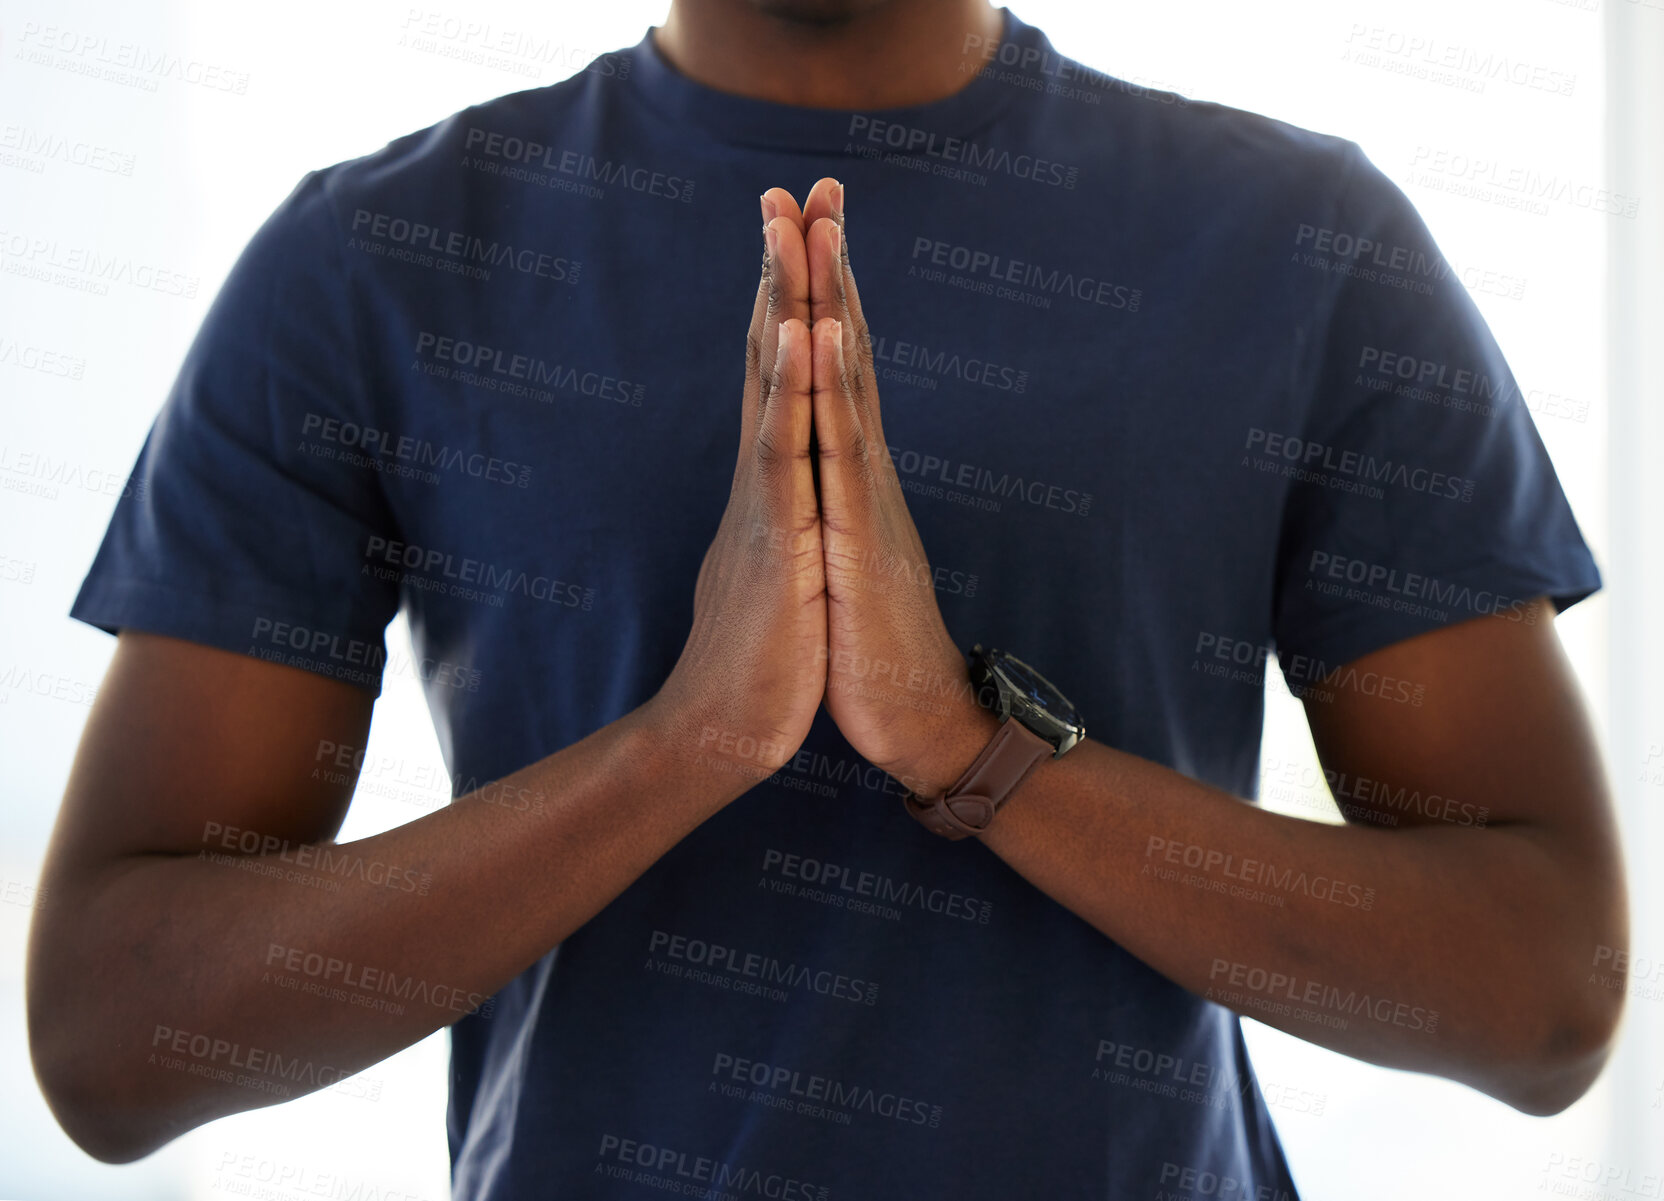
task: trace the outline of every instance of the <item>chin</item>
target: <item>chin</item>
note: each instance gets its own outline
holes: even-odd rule
[[[754,8],[770,16],[797,23],[813,25],[833,25],[843,23],[886,5],[891,0],[748,0]]]

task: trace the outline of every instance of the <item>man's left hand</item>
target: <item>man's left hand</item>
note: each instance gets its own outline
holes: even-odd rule
[[[936,602],[933,574],[912,519],[883,433],[872,349],[844,239],[843,186],[822,178],[811,191],[802,210],[809,258],[814,426],[816,434],[828,621],[826,708],[855,751],[921,796],[939,796],[959,777],[998,729],[999,720],[978,705],[969,685],[966,658],[949,635]]]

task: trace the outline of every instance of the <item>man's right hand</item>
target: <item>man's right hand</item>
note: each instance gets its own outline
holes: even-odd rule
[[[763,195],[765,258],[748,337],[740,446],[728,502],[697,578],[691,634],[674,669],[652,704],[685,748],[735,763],[737,795],[790,760],[806,737],[825,689],[826,606],[818,505],[811,444],[812,418],[808,264],[799,208],[791,195],[776,187]]]
[[[53,1112],[79,1145],[105,1162],[129,1162],[207,1120],[294,1094],[230,1079],[211,1056],[187,1072],[161,1062],[151,1049],[184,1037],[213,1046],[254,1046],[315,1069],[313,1086],[368,1066],[462,1016],[584,925],[695,828],[797,751],[824,691],[825,605],[812,460],[807,264],[797,204],[777,189],[776,250],[753,312],[740,451],[727,510],[697,580],[693,632],[670,680],[645,704],[553,753],[405,824],[346,844],[335,843],[370,727],[372,693],[342,680],[167,636],[124,628],[82,737],[41,880],[52,902],[33,915],[27,982],[31,1058]],[[275,983],[269,964],[292,953],[372,966],[389,977],[428,981],[438,1002],[374,1010],[328,990],[298,992]],[[713,773],[690,754],[708,734],[708,750],[748,769]],[[391,866],[432,883],[424,891],[391,890]],[[361,873],[330,875],[316,850]],[[321,772],[343,750],[355,766]],[[768,386],[782,344],[781,384]]]

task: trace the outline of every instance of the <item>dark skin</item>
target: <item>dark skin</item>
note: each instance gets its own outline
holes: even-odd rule
[[[47,1100],[66,1131],[88,1153],[107,1162],[131,1162],[207,1120],[282,1100],[268,1091],[183,1070],[225,1068],[233,1052],[190,1051],[192,1034],[306,1063],[319,1087],[372,1064],[461,1017],[469,1005],[410,1004],[396,1014],[263,983],[275,945],[417,980],[448,997],[489,997],[586,922],[694,828],[791,757],[805,737],[825,692],[826,603],[812,462],[807,260],[798,222],[781,217],[769,229],[770,267],[759,283],[747,344],[740,445],[728,504],[695,584],[689,640],[671,674],[648,702],[576,743],[414,822],[330,850],[362,871],[318,871],[315,850],[331,844],[349,803],[356,770],[338,770],[326,746],[364,747],[373,703],[367,691],[320,675],[157,635],[125,629],[83,735],[43,871],[52,904],[39,910],[30,932],[27,995],[32,1060]],[[716,729],[768,749],[745,763],[751,775],[713,769],[697,759],[702,732]],[[780,550],[753,535],[757,528],[788,531]],[[275,840],[241,848],[225,827]],[[387,874],[413,883],[409,889],[377,882]]]
[[[401,1016],[263,985],[271,947],[302,948],[482,997],[498,990],[599,911],[686,834],[796,752],[822,703],[858,752],[925,795],[943,790],[981,750],[995,723],[965,695],[930,712],[844,668],[864,655],[905,666],[901,677],[963,679],[964,661],[927,589],[873,565],[926,559],[885,447],[865,323],[841,231],[841,188],[822,179],[802,203],[778,187],[763,196],[768,255],[749,330],[741,441],[728,507],[697,579],[689,643],[659,693],[637,710],[492,787],[338,852],[432,877],[424,895],[348,878],[333,892],[198,857],[208,823],[261,832],[287,845],[237,862],[292,871],[299,849],[332,842],[353,787],[313,776],[323,742],[363,747],[373,705],[367,693],[337,680],[160,636],[125,630],[84,732],[42,880],[54,903],[36,913],[27,965],[31,1054],[45,1094],[66,1131],[90,1154],[113,1163],[136,1159],[201,1123],[278,1098],[151,1062],[183,1030],[351,1073],[459,1018],[459,1009],[410,1004]],[[1324,766],[1488,808],[1483,830],[1394,810],[1395,827],[1319,825],[1270,813],[1092,739],[1030,774],[980,841],[1052,898],[1188,989],[1251,993],[1232,973],[1254,970],[1392,1001],[1383,1015],[1352,1016],[1344,1028],[1225,999],[1220,1002],[1309,1040],[1370,1061],[1460,1079],[1528,1113],[1556,1113],[1588,1089],[1610,1052],[1624,993],[1585,984],[1596,946],[1627,947],[1627,910],[1614,816],[1585,710],[1543,601],[1531,621],[1472,619],[1376,651],[1353,665],[1425,685],[1419,709],[1345,689],[1305,705]],[[984,4],[942,0],[756,5],[729,0],[678,0],[657,41],[679,70],[714,87],[787,103],[860,108],[920,103],[958,90],[966,36],[998,37],[998,14]],[[1303,869],[1376,889],[1369,911],[1292,892],[1275,908],[1147,874],[1154,839]],[[694,752],[713,727],[765,747],[738,772],[711,770]],[[1395,1005],[1439,1012],[1435,1033],[1394,1020]],[[503,806],[505,788],[545,799],[534,813]]]
[[[1310,690],[1304,708],[1325,769],[1484,808],[1483,828],[1434,809],[1396,807],[1373,788],[1347,800],[1348,826],[1311,823],[1256,808],[1206,784],[1089,738],[1061,758],[1043,760],[1012,795],[981,842],[1048,895],[1177,983],[1309,1041],[1371,1062],[1459,1079],[1530,1114],[1557,1113],[1586,1091],[1607,1061],[1623,993],[1588,983],[1597,947],[1627,947],[1627,905],[1614,811],[1578,684],[1553,629],[1553,606],[1541,598],[1524,610],[1457,623],[1362,656],[1336,687]],[[990,740],[999,722],[964,693],[934,713],[916,703],[932,681],[964,678],[964,658],[944,627],[932,587],[900,585],[882,564],[925,559],[881,430],[877,382],[849,256],[841,251],[838,184],[822,179],[806,200],[822,527],[828,610],[828,711],[857,752],[925,795],[943,792]],[[1169,847],[1217,853],[1211,881],[1239,885],[1248,862],[1289,867],[1358,887],[1330,900],[1327,887],[1281,892],[1281,907],[1162,878]],[[1421,706],[1364,684],[1371,673],[1424,687]],[[878,678],[855,675],[853,666],[879,660],[901,666]],[[834,321],[842,323],[842,346],[820,351]],[[1331,992],[1372,1001],[1361,1013]]]

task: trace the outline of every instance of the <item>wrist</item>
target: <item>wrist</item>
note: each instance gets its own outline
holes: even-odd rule
[[[1002,720],[967,696],[934,730],[920,739],[918,752],[892,774],[907,789],[923,799],[930,800],[945,794],[966,771],[987,746],[1002,725]]]
[[[737,732],[728,721],[699,708],[673,702],[661,692],[628,715],[633,750],[658,786],[674,788],[686,795],[697,797],[717,810],[774,774],[796,749],[775,740]]]

